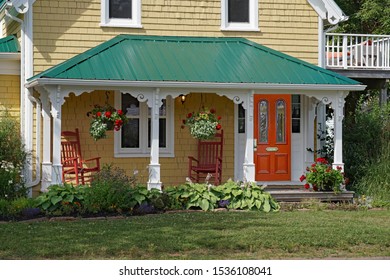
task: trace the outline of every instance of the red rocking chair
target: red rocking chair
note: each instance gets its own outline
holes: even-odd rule
[[[87,184],[91,182],[94,174],[100,171],[100,157],[90,158],[92,159],[83,160],[81,152],[81,148],[79,135],[79,131],[76,127],[75,131],[63,131],[61,134],[61,152],[62,174],[62,182],[75,182],[76,185],[83,184]],[[95,164],[93,167],[86,166],[86,162],[93,162],[94,160]]]
[[[198,154],[197,158],[190,156],[188,157],[189,161],[188,177],[191,181],[199,183],[201,180],[205,180],[208,174],[212,174],[214,181],[214,185],[220,185],[222,180],[222,167],[223,145],[223,129],[218,133],[216,134],[214,139],[210,140],[198,140]]]

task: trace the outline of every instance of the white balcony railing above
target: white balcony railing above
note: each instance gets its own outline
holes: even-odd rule
[[[326,44],[325,48],[326,62],[326,68],[351,69],[361,69],[384,70],[390,70],[390,35],[369,35],[347,34],[342,34],[330,33],[326,35]]]

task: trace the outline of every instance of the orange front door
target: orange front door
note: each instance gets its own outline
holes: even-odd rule
[[[254,137],[256,141],[254,158],[256,167],[256,181],[289,181],[291,178],[291,157],[290,124],[291,120],[290,111],[291,95],[254,95]]]

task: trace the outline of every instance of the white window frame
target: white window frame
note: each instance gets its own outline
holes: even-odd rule
[[[150,157],[151,153],[151,148],[148,147],[148,120],[150,116],[148,116],[149,111],[148,106],[146,102],[140,102],[140,109],[139,118],[140,122],[139,143],[139,148],[122,148],[121,143],[121,130],[115,131],[114,142],[114,157],[118,158],[135,157]],[[166,99],[166,125],[167,129],[166,134],[167,139],[166,140],[167,146],[163,148],[159,147],[159,153],[160,157],[174,157],[174,99],[169,96]],[[115,103],[117,109],[122,107],[122,92],[116,92],[115,97]]]
[[[105,27],[113,27],[136,28],[142,28],[141,21],[141,0],[132,0],[132,7],[133,17],[132,19],[110,18],[109,15],[109,1],[111,0],[101,0],[101,21],[100,26]]]
[[[258,22],[258,0],[249,0],[249,23],[229,22],[228,19],[228,1],[230,0],[221,0],[221,30],[226,31],[259,31]]]

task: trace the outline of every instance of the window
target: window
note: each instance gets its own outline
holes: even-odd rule
[[[301,110],[301,104],[300,95],[292,95],[292,133],[300,133],[300,128]]]
[[[120,101],[120,107],[126,114],[128,121],[117,134],[115,145],[115,156],[120,157],[146,157],[150,156],[151,136],[151,109],[147,106],[146,102],[140,102],[134,97],[128,94],[124,94],[118,93]],[[163,100],[162,104],[159,111],[159,138],[160,156],[173,156],[173,102],[171,97]]]
[[[236,31],[258,31],[258,0],[221,0],[221,29],[229,31],[229,30]]]
[[[242,104],[239,104],[238,107],[238,133],[245,133],[245,110]]]
[[[101,26],[122,27],[141,28],[141,0],[102,0],[101,5]]]

